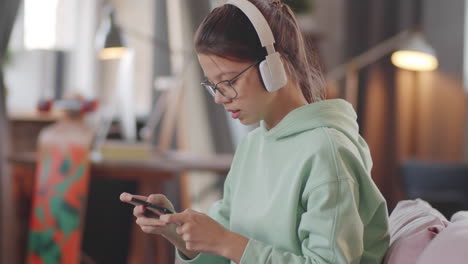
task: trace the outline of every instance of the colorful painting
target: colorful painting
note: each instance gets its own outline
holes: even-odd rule
[[[72,264],[79,263],[81,244],[82,219],[84,215],[88,191],[89,171],[88,149],[81,145],[70,145],[65,148],[54,146],[43,150],[36,170],[36,184],[31,215],[27,256],[27,264]]]

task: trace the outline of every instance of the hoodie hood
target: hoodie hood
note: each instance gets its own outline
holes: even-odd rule
[[[351,104],[341,99],[334,99],[330,100],[323,100],[311,104],[305,105],[295,109],[286,115],[275,127],[270,130],[266,129],[265,121],[261,121],[260,128],[266,138],[273,139],[279,139],[303,132],[321,127],[326,127],[335,129],[343,133],[351,139],[357,140],[359,136],[359,128],[357,122],[357,116]]]

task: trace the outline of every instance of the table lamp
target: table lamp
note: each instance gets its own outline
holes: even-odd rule
[[[102,49],[99,53],[99,58],[103,60],[116,59],[122,58],[127,50],[127,44],[121,29],[115,20],[115,11],[110,7],[107,12],[109,12],[108,19],[104,25],[105,29],[105,36],[104,45]]]

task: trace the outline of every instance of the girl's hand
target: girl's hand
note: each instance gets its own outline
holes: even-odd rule
[[[145,207],[142,205],[135,204],[131,202],[132,197],[147,201],[156,205],[164,207],[174,212],[175,212],[174,208],[170,201],[163,195],[159,194],[153,194],[147,197],[143,196],[132,195],[127,193],[122,193],[120,197],[121,201],[136,205],[134,209],[134,214],[137,218],[136,223],[139,225],[143,232],[150,234],[158,234],[164,237],[176,247],[186,256],[190,258],[195,258],[200,252],[192,251],[187,249],[185,243],[180,236],[176,232],[177,225],[165,222],[159,219],[158,214],[154,209]]]
[[[136,218],[136,223],[139,225],[143,232],[150,234],[157,234],[162,235],[169,238],[174,238],[178,236],[175,231],[176,225],[174,224],[168,224],[158,219],[158,212],[151,208],[146,207],[142,205],[135,204],[131,202],[132,197],[147,201],[156,205],[164,207],[172,211],[175,211],[173,206],[169,200],[165,196],[161,194],[153,194],[147,197],[144,196],[134,195],[127,193],[122,193],[120,196],[120,200],[135,205],[133,213]]]
[[[184,212],[176,214],[167,214],[160,217],[161,221],[167,224],[176,224],[180,225],[176,229],[177,234],[179,234],[185,242],[186,249],[192,251],[201,252],[223,256],[237,262],[238,263],[248,242],[248,239],[232,232],[226,229],[217,222],[205,214],[197,212],[188,208]]]

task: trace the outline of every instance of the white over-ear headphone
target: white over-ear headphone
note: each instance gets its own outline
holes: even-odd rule
[[[228,0],[226,4],[234,5],[242,11],[252,23],[258,35],[262,46],[266,48],[267,54],[265,60],[261,61],[259,66],[261,77],[266,88],[270,92],[275,91],[285,86],[287,82],[287,77],[284,66],[281,60],[279,53],[275,51],[274,45],[275,41],[273,34],[269,25],[265,18],[257,7],[252,3],[247,0]]]

